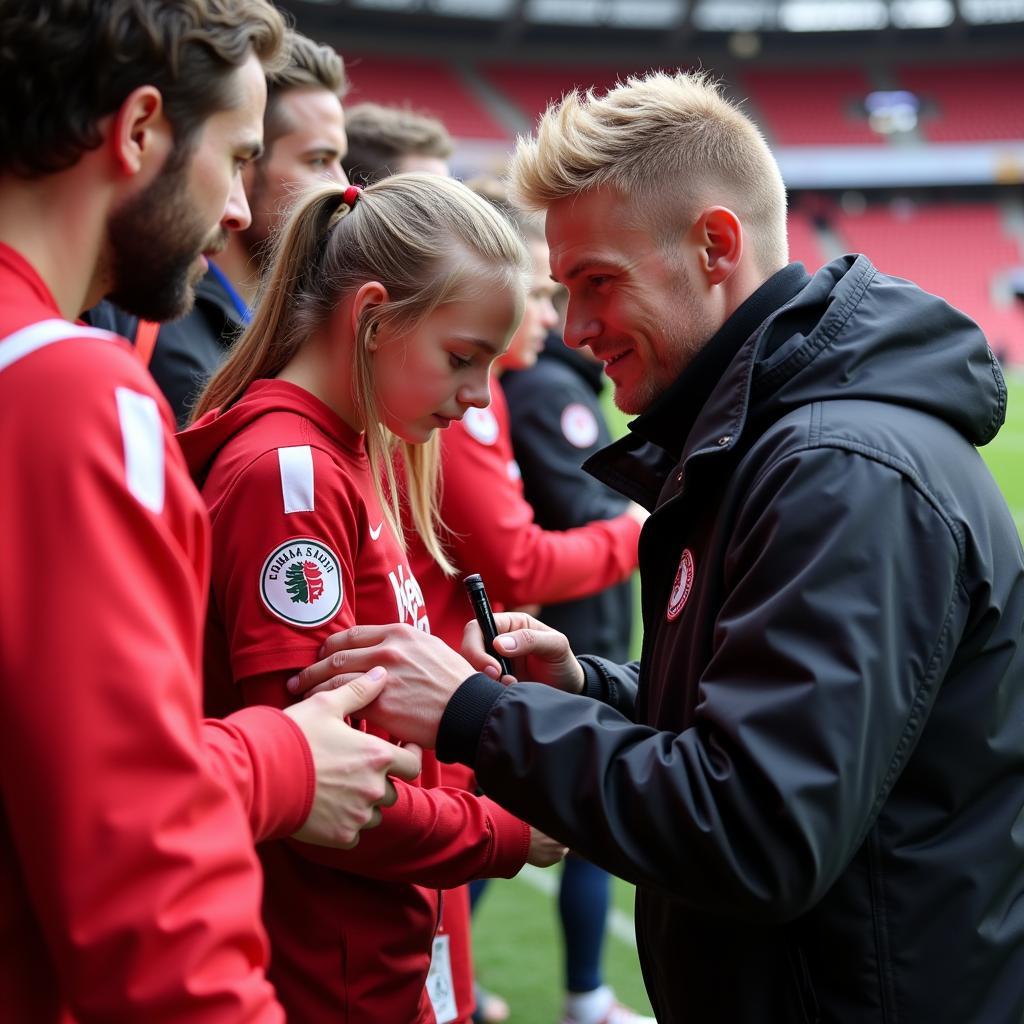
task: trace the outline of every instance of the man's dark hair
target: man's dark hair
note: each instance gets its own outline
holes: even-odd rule
[[[265,155],[269,152],[276,139],[292,130],[292,126],[280,110],[278,101],[284,93],[297,88],[321,88],[343,98],[349,87],[343,60],[337,52],[329,46],[323,45],[293,30],[287,30],[285,41],[286,63],[281,67],[267,74],[268,95],[264,123],[264,137]]]
[[[0,172],[31,178],[67,169],[101,143],[100,120],[116,111],[128,95],[143,84],[160,89],[167,117],[175,133],[176,156],[189,147],[205,119],[232,104],[229,76],[254,53],[269,73],[281,62],[285,24],[277,9],[264,0],[35,0],[0,0],[0,91],[6,113],[0,120]]]
[[[454,147],[448,131],[439,120],[409,109],[391,107],[368,102],[350,107],[346,113],[346,129],[349,147],[347,156],[341,161],[350,181],[361,184],[372,184],[397,172],[399,160],[406,156],[425,156],[446,159],[452,154]]]

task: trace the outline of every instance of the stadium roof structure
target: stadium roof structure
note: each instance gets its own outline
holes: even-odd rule
[[[860,52],[880,46],[934,57],[937,49],[992,46],[1005,53],[1024,39],[1024,0],[280,0],[282,6],[295,15],[300,29],[332,40],[341,49],[363,49],[370,44],[414,51],[433,40],[453,54],[462,44],[478,56],[516,53],[549,59],[568,44],[595,56],[631,50],[653,56],[698,50],[742,59],[803,52],[821,54],[821,46]]]
[[[410,105],[442,119],[459,142],[455,170],[472,174],[505,161],[513,136],[530,129],[545,106],[572,88],[607,88],[623,77],[651,68],[702,67],[711,71],[764,129],[790,189],[819,189],[1017,185],[1024,183],[1024,62],[1024,0],[276,0],[295,17],[298,29],[337,48],[348,61],[353,87],[348,103],[368,99],[396,106]]]

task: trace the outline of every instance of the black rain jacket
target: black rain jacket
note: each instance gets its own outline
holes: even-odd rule
[[[976,447],[991,440],[1005,417],[1006,385],[977,325],[938,298],[877,271],[865,257],[846,256],[823,268],[743,342],[685,436],[672,436],[673,395],[634,421],[632,433],[591,461],[591,470],[653,509],[640,543],[645,639],[640,666],[584,659],[592,701],[526,682],[507,688],[475,675],[452,697],[438,737],[438,754],[472,763],[484,791],[527,820],[637,885],[636,924],[645,982],[661,1024],[877,1024],[1021,1024],[1024,1012],[1024,560],[1014,522]],[[670,471],[654,476],[631,461],[646,440],[678,454]]]

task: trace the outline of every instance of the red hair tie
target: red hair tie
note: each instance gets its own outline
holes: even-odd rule
[[[349,185],[344,189],[342,200],[328,222],[328,230],[334,227],[340,219],[341,219],[352,210],[362,190],[361,186],[353,185]]]

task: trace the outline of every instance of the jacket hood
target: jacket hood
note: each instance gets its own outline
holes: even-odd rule
[[[685,445],[685,453],[732,446],[746,428],[760,429],[792,410],[817,401],[856,399],[908,406],[945,421],[976,446],[990,442],[1002,425],[1006,409],[1006,388],[1004,378],[980,328],[968,316],[910,282],[880,273],[865,256],[846,255],[825,266],[789,301],[769,316],[741,349],[711,393]]]
[[[355,432],[332,410],[309,392],[289,382],[273,379],[255,381],[238,401],[225,410],[216,409],[207,413],[188,428],[176,434],[196,485],[201,487],[217,454],[233,437],[262,417],[276,413],[290,413],[302,416],[337,443],[357,453],[362,452],[362,435]]]

